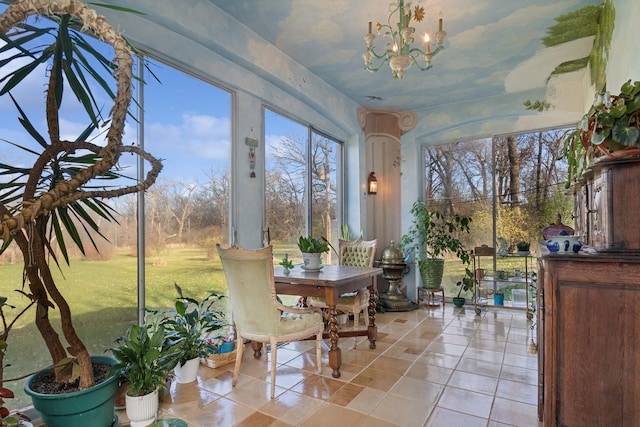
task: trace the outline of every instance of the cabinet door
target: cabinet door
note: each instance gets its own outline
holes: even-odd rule
[[[608,247],[610,238],[607,227],[609,223],[609,194],[610,189],[608,183],[608,179],[610,179],[610,170],[606,169],[597,174],[589,186],[591,195],[588,212],[589,213],[590,235],[590,239],[591,245],[598,249],[603,249]]]
[[[555,343],[557,351],[556,415],[557,425],[564,426],[633,426],[640,420],[640,382],[640,358],[637,348],[640,341],[640,287],[620,285],[613,283],[598,284],[581,282],[559,281],[556,297],[557,334]],[[610,270],[609,278],[615,277],[615,270]]]

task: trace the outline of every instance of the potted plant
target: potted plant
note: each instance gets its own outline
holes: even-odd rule
[[[210,351],[210,347],[207,342],[207,335],[228,325],[225,314],[217,305],[225,297],[212,292],[200,301],[193,298],[185,296],[180,286],[176,282],[174,286],[178,294],[175,304],[175,310],[159,311],[150,310],[151,314],[159,316],[159,324],[164,327],[169,338],[176,344],[179,355],[179,359],[174,371],[177,382],[182,383],[188,383],[196,380],[200,359],[206,357]]]
[[[283,272],[286,276],[287,275],[291,272],[289,271],[294,268],[294,264],[293,263],[288,257],[288,253],[285,253],[285,255],[283,259],[279,262],[279,265],[283,267]]]
[[[517,250],[518,255],[529,255],[530,251],[530,243],[526,241],[521,241],[516,244]]]
[[[621,86],[619,95],[612,95],[608,92],[602,92],[595,95],[593,104],[576,127],[565,135],[563,152],[568,162],[569,186],[581,176],[594,159],[604,155],[615,158],[639,156],[640,152],[638,145],[640,141],[640,81],[629,80]]]
[[[75,245],[84,253],[81,229],[92,237],[92,242],[101,235],[95,214],[108,221],[114,220],[111,208],[102,200],[144,191],[152,185],[162,167],[161,162],[135,145],[123,146],[122,136],[131,96],[133,59],[129,45],[103,18],[81,2],[64,2],[48,0],[19,0],[10,4],[0,18],[0,33],[4,42],[3,49],[12,53],[1,65],[4,76],[0,82],[0,96],[10,96],[27,137],[32,139],[41,150],[7,141],[6,148],[14,147],[34,155],[33,166],[0,164],[0,174],[13,177],[0,183],[0,253],[14,243],[22,253],[24,261],[24,281],[37,305],[35,321],[51,356],[56,380],[69,385],[77,377],[77,390],[90,392],[94,387],[94,361],[75,329],[69,305],[53,279],[50,269],[62,260],[69,263],[68,247]],[[45,102],[47,133],[40,132],[11,94],[23,85],[33,85],[34,73],[46,73]],[[112,179],[118,176],[120,154],[127,152],[139,156],[152,164],[144,180],[132,186],[119,186],[111,181],[107,184],[96,183],[96,179]],[[71,132],[60,118],[60,108],[64,97],[66,108],[73,108],[75,103],[86,115],[86,127],[74,138],[66,140],[61,137]],[[108,59],[90,45],[81,30],[90,32],[109,43],[116,52]],[[23,23],[31,14],[48,17],[53,24],[38,28]],[[90,135],[105,123],[109,124],[105,144],[90,142]],[[86,425],[87,416],[91,416],[93,426],[107,427],[113,423],[113,407],[110,416],[103,420],[85,413],[79,425]],[[51,308],[59,312],[62,338],[52,325],[48,313]],[[36,407],[48,425],[75,426],[73,421],[50,421],[43,408]],[[111,98],[114,103],[113,108],[106,107],[96,100]]]
[[[116,340],[116,346],[111,350],[117,362],[113,367],[111,373],[113,377],[120,379],[127,384],[128,388],[126,394],[126,412],[132,427],[140,427],[149,425],[155,420],[159,403],[159,391],[164,387],[168,377],[181,356],[181,350],[173,337],[165,331],[163,325],[150,323],[145,326],[132,325],[125,335]]]
[[[459,281],[455,284],[459,287],[458,295],[452,299],[455,306],[458,307],[462,307],[465,303],[465,298],[460,296],[463,291],[474,290],[475,281],[474,274],[469,268],[465,268],[465,276]]]
[[[429,210],[425,202],[418,199],[413,205],[410,212],[413,216],[413,221],[406,234],[402,236],[400,244],[405,254],[414,253],[422,279],[423,287],[434,289],[440,288],[444,269],[444,261],[442,257],[448,253],[452,253],[464,264],[470,264],[471,256],[458,236],[470,231],[471,218],[457,215],[450,219],[445,218],[441,213]]]
[[[326,239],[309,236],[305,237],[301,235],[298,240],[298,247],[302,254],[304,264],[300,267],[306,270],[317,270],[321,268],[321,257],[322,253],[328,253],[330,245]]]

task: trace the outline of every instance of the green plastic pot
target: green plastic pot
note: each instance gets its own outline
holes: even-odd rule
[[[118,376],[113,376],[89,389],[60,394],[44,394],[33,391],[30,386],[31,382],[41,373],[30,376],[25,385],[25,392],[31,397],[34,408],[40,412],[43,423],[50,427],[111,427],[117,419],[114,412],[115,400],[115,395],[118,385]],[[114,358],[107,356],[91,356],[92,363],[104,363],[112,365],[117,362]]]

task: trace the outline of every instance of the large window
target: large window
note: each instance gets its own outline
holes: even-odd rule
[[[187,295],[199,299],[212,291],[227,293],[219,261],[212,259],[215,243],[227,244],[231,119],[231,93],[192,77],[169,66],[151,60],[149,66],[155,77],[145,72],[144,96],[133,90],[144,111],[144,144],[146,151],[163,160],[164,167],[156,183],[145,194],[146,230],[143,253],[143,262],[146,305],[152,308],[168,308],[173,306],[176,293],[174,283],[179,284]],[[138,317],[138,195],[131,195],[107,201],[113,208],[117,223],[95,217],[106,240],[94,235],[97,252],[88,238],[84,242],[86,256],[70,246],[70,266],[59,260],[60,268],[52,268],[56,283],[70,305],[78,334],[93,354],[104,354]],[[5,380],[25,375],[52,363],[33,324],[33,307],[14,327],[8,340],[4,373]],[[25,299],[12,290],[21,288],[23,261],[18,251],[10,250],[0,258],[1,295],[9,297],[9,303],[21,309]],[[26,132],[20,130],[14,108],[3,102],[3,135],[37,150],[33,142],[20,140]],[[136,182],[138,164],[135,157],[125,154],[119,160],[120,182],[131,185]],[[16,395],[10,406],[18,408],[30,404],[30,399],[22,393],[24,380],[4,382]],[[141,145],[138,123],[132,116],[126,121],[124,145]],[[18,165],[31,163],[19,149],[13,154],[3,149],[2,162]],[[29,108],[31,99],[41,99],[43,83],[33,83],[33,93],[19,94]],[[70,112],[64,116],[66,127],[81,129],[85,126]],[[34,115],[41,114],[42,105],[31,106]],[[49,313],[56,327],[57,307]],[[100,142],[104,135],[96,135],[94,140]],[[39,126],[45,120],[33,120]]]
[[[483,245],[499,248],[504,245],[507,253],[515,253],[519,241],[531,242],[531,251],[535,256],[541,229],[555,220],[559,213],[570,223],[572,199],[565,194],[566,164],[561,158],[562,136],[565,130],[551,130],[525,134],[502,136],[491,139],[474,140],[424,148],[425,175],[424,198],[431,210],[436,210],[448,216],[458,214],[472,217],[471,233],[464,241],[467,250]],[[457,258],[451,257],[446,261],[445,276],[443,282],[447,295],[454,296],[458,291],[456,284],[464,275],[464,267]],[[489,269],[516,275],[522,274],[525,267],[510,257],[497,257],[489,262]],[[494,282],[490,286],[495,289],[500,283]],[[506,296],[508,305],[511,293],[507,291]]]
[[[338,232],[342,216],[340,194],[342,159],[341,143],[271,110],[266,109],[265,114],[266,153],[265,158],[265,223],[268,231],[267,236],[274,248],[275,257],[280,259],[286,252],[296,263],[301,261],[301,256],[296,244],[298,237],[302,235],[327,238],[337,249]],[[325,263],[330,263],[334,254],[330,253],[325,256]]]

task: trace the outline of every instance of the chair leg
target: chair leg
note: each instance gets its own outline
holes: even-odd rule
[[[360,311],[353,310],[354,316],[354,331],[357,331],[359,328],[359,323]],[[354,336],[353,349],[356,349],[357,347],[357,336]]]
[[[239,373],[240,366],[242,359],[243,352],[245,347],[244,340],[239,330],[236,330],[237,338],[237,343],[238,347],[236,355],[236,359],[234,369],[232,380],[232,387],[236,386]]]
[[[319,331],[319,332],[316,336],[316,345],[317,373],[320,374],[322,373],[322,356],[321,351],[322,343],[323,331]]]
[[[275,395],[275,385],[276,371],[277,349],[277,340],[272,336],[270,340],[271,350],[271,399],[274,399]]]

